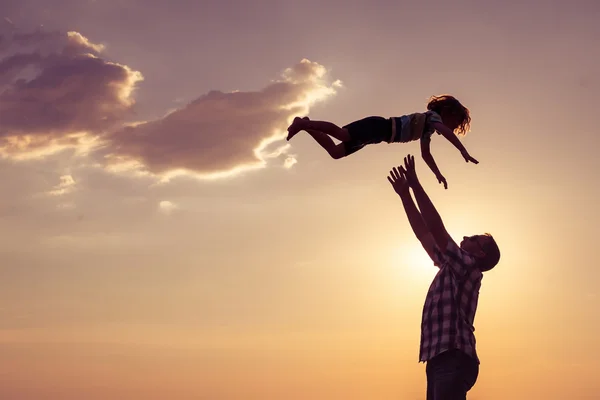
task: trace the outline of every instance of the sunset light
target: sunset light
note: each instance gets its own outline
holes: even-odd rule
[[[0,400],[433,400],[426,391],[467,393],[467,400],[600,400],[600,265],[596,255],[600,210],[600,133],[597,128],[600,85],[600,0],[502,2],[498,1],[296,1],[0,0]],[[437,268],[417,238],[434,231],[441,248],[447,233],[456,243],[473,236],[463,247],[445,246],[443,264]],[[408,176],[389,176],[408,154],[415,157]],[[471,120],[468,135],[455,135]]]

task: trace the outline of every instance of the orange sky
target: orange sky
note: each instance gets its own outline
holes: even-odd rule
[[[475,325],[481,370],[469,400],[590,399],[600,396],[598,264],[595,255],[599,200],[597,114],[600,6],[591,1],[483,5],[476,1],[380,2],[261,2],[253,7],[241,2],[188,5],[148,1],[19,0],[2,2],[0,32],[14,47],[0,47],[0,176],[4,188],[0,206],[0,397],[4,399],[116,399],[307,400],[425,399],[425,370],[418,360],[421,307],[435,270],[412,233],[401,204],[385,177],[410,152],[415,154],[421,180],[454,238],[490,231],[503,252],[499,266],[484,275]],[[472,111],[472,130],[463,142],[480,164],[468,164],[439,136],[432,141],[432,152],[450,187],[445,192],[421,160],[417,144],[371,146],[348,158],[332,161],[305,132],[285,143],[285,127],[295,113],[344,124],[369,115],[394,116],[423,110],[429,95],[448,92],[454,94]],[[53,54],[61,65],[30,58],[34,72],[11,70],[7,60],[16,54]],[[95,56],[83,62],[62,49]],[[15,84],[19,77],[30,81],[28,88]],[[42,25],[37,37],[23,35]]]

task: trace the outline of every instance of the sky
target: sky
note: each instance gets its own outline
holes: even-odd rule
[[[436,270],[410,229],[401,204],[385,177],[408,153],[415,154],[419,176],[453,238],[489,231],[496,238],[503,256],[495,269],[484,274],[475,325],[481,373],[468,399],[590,399],[599,397],[600,275],[596,254],[600,198],[597,124],[600,48],[600,5],[593,0],[504,2],[498,1],[281,1],[2,0],[0,10],[0,216],[0,397],[8,399],[121,399],[302,400],[425,399],[425,365],[418,362],[420,317],[425,295]],[[432,152],[450,187],[445,191],[421,160],[417,143],[371,145],[350,157],[334,161],[304,132],[286,142],[286,128],[296,114],[343,125],[370,115],[391,117],[424,110],[430,95],[452,93],[472,111],[471,132],[461,140],[479,164],[467,163],[440,135],[432,140]]]

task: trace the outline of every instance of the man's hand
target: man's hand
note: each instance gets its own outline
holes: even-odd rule
[[[415,157],[409,154],[404,159],[404,166],[403,171],[407,180],[408,184],[412,187],[419,184],[418,178],[416,172],[414,158]]]
[[[461,153],[466,162],[468,163],[469,161],[475,164],[478,164],[479,162],[471,156],[470,156],[468,152],[467,153],[466,151]]]
[[[409,192],[409,185],[406,179],[404,170],[401,166],[397,169],[395,166],[387,178],[398,195],[403,196],[407,195]]]

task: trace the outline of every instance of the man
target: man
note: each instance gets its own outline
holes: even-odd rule
[[[393,168],[388,179],[394,189],[401,199],[412,229],[426,251],[439,269],[428,291],[423,310],[421,326],[420,362],[426,362],[427,390],[427,400],[464,400],[468,391],[472,388],[478,378],[480,362],[476,350],[476,344],[473,325],[483,272],[491,270],[498,263],[500,254],[497,244],[491,235],[487,234],[464,237],[459,247],[448,234],[438,213],[417,178],[413,156],[409,155],[404,160],[404,167]],[[419,209],[415,205],[410,192],[411,187]]]

